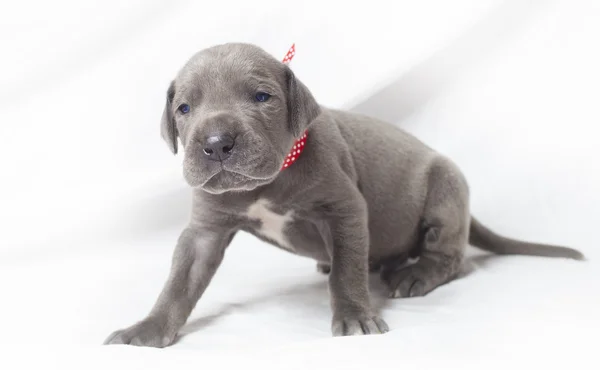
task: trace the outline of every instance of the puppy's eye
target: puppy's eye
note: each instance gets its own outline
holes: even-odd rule
[[[178,108],[179,111],[183,114],[185,114],[189,112],[190,110],[190,106],[187,104],[181,104]]]
[[[265,92],[257,92],[255,96],[256,101],[260,102],[264,102],[268,101],[271,96],[271,95]]]

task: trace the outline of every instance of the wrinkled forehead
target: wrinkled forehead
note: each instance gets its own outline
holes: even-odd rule
[[[284,69],[282,64],[271,56],[259,49],[231,46],[225,45],[204,50],[194,55],[179,73],[176,79],[176,89],[179,94],[189,93],[198,89],[205,91],[239,87],[246,85],[261,86],[272,90],[280,87],[284,79]]]

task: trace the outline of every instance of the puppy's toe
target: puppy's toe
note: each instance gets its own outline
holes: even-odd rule
[[[173,338],[166,335],[164,331],[165,326],[148,319],[140,322],[128,328],[116,331],[109,336],[104,342],[105,345],[112,344],[126,344],[136,346],[141,346],[162,348],[169,345],[173,340]]]
[[[410,266],[401,270],[391,273],[389,277],[385,280],[391,290],[389,296],[392,298],[397,298],[401,297],[405,298],[410,297],[418,297],[423,296],[428,292],[426,288],[426,281],[427,277],[418,269],[412,266]]]
[[[357,335],[380,334],[388,332],[389,328],[385,321],[376,316],[360,316],[356,317],[334,318],[332,325],[332,334],[335,336],[348,336]]]

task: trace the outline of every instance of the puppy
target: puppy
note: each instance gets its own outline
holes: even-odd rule
[[[393,297],[420,297],[457,276],[467,243],[498,254],[520,254],[583,259],[582,253],[569,248],[522,242],[494,234],[469,214],[469,185],[456,165],[399,128],[372,118],[320,106],[306,87],[289,68],[256,46],[238,43],[215,46],[199,52],[190,59],[169,87],[161,125],[161,134],[173,154],[178,153],[178,139],[184,150],[183,173],[194,194],[191,220],[179,237],[173,256],[171,272],[155,305],[147,317],[130,327],[110,334],[105,343],[160,347],[171,344],[220,265],[226,248],[238,231],[246,231],[286,251],[316,260],[320,270],[329,274],[333,336],[385,333],[389,327],[371,308],[368,291],[368,271],[379,270]],[[404,266],[409,256],[418,257],[417,262]]]

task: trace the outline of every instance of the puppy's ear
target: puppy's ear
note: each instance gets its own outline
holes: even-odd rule
[[[297,79],[291,69],[286,64],[285,69],[287,88],[287,98],[288,120],[291,130],[296,137],[300,136],[312,121],[321,113],[321,109],[311,93],[303,83]]]
[[[172,112],[172,102],[174,97],[175,91],[174,80],[170,85],[167,94],[166,104],[163,113],[161,121],[161,135],[167,144],[169,148],[173,154],[177,154],[178,148],[178,134],[174,118]]]

